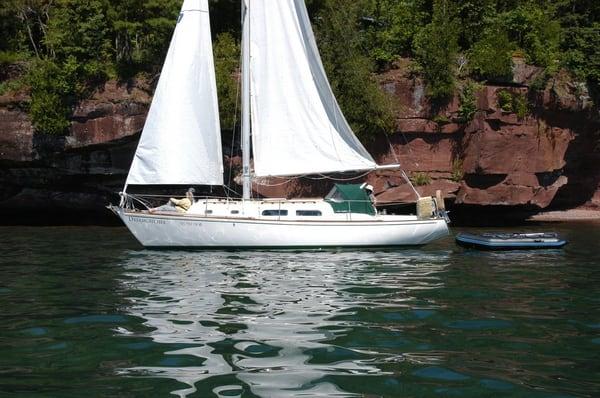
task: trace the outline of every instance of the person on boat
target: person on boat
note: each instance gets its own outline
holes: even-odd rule
[[[364,189],[372,203],[374,204],[375,202],[375,197],[373,193],[374,188],[370,184],[364,183],[361,186],[362,189]]]
[[[150,212],[155,212],[159,211],[164,212],[174,212],[183,213],[187,212],[194,202],[194,195],[195,189],[190,187],[186,193],[185,198],[180,199],[172,198],[169,199],[169,202],[164,205],[157,207],[149,209]]]

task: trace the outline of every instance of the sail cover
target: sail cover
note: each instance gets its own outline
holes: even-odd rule
[[[249,15],[245,16],[250,22],[250,54],[252,137],[254,160],[254,172],[256,176],[278,176],[311,174],[374,169],[378,166],[353,133],[339,107],[328,82],[318,51],[304,0],[280,0],[274,1],[246,0]]]
[[[127,184],[150,184],[223,185],[223,171],[220,128],[209,16],[207,0],[185,0],[181,11],[140,141],[127,180]]]

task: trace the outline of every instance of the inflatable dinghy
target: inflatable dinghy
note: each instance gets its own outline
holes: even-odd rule
[[[460,245],[466,247],[491,250],[533,249],[561,248],[568,242],[561,238],[555,233],[546,233],[485,233],[479,234],[459,233],[456,237],[456,242]]]

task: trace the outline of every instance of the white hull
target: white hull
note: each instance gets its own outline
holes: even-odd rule
[[[423,220],[393,220],[349,221],[345,220],[335,221],[290,221],[241,218],[213,217],[190,215],[153,214],[144,212],[128,212],[121,208],[112,207],[113,211],[117,213],[139,242],[147,247],[234,248],[299,248],[308,247],[312,248],[333,247],[374,247],[422,245],[447,235],[449,230],[444,219],[438,218]]]

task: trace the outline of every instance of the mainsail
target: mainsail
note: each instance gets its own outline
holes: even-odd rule
[[[304,0],[251,1],[246,0],[250,35],[250,56],[252,137],[254,160],[254,175],[259,176],[280,176],[340,172],[354,170],[368,170],[377,168],[375,162],[353,133],[342,113],[329,85],[318,51]]]
[[[128,176],[126,184],[150,184],[223,185],[223,166],[216,86],[208,6],[208,0],[184,0],[179,19],[168,52],[143,132]]]

